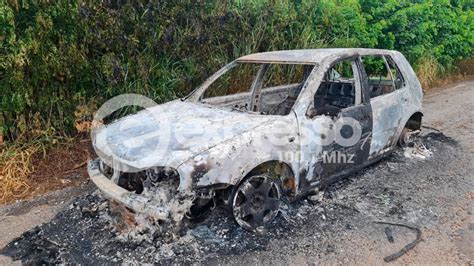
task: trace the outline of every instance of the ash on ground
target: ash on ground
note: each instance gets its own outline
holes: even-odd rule
[[[201,221],[185,221],[177,228],[163,225],[153,231],[148,227],[126,233],[117,229],[116,222],[109,212],[109,202],[103,199],[98,192],[92,191],[75,199],[68,209],[61,212],[50,222],[30,230],[7,245],[0,253],[26,263],[72,263],[89,264],[105,262],[179,263],[220,260],[228,255],[236,255],[270,248],[272,242],[284,243],[290,249],[302,249],[311,247],[312,251],[324,256],[334,252],[338,237],[351,230],[362,230],[373,220],[390,220],[425,225],[437,220],[436,210],[425,207],[431,201],[430,194],[425,195],[423,200],[415,199],[414,194],[421,190],[428,189],[442,182],[455,182],[463,172],[448,176],[435,175],[442,161],[455,159],[458,153],[456,142],[440,133],[430,133],[420,137],[423,144],[433,155],[423,160],[405,158],[401,148],[383,160],[340,182],[334,184],[317,194],[289,205],[282,206],[280,213],[270,226],[254,233],[246,231],[236,224],[228,211],[222,208],[217,208]],[[432,170],[421,172],[419,168]],[[304,240],[292,241],[299,238]]]

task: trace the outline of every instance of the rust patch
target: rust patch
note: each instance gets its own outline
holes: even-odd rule
[[[283,194],[291,196],[295,196],[294,195],[296,192],[296,183],[294,177],[288,177],[284,179],[282,183],[283,190]]]

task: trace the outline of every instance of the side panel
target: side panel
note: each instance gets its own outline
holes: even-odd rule
[[[373,133],[369,159],[375,158],[392,149],[397,142],[400,134],[406,122],[413,113],[421,111],[422,93],[420,84],[412,68],[402,54],[395,52],[389,55],[397,66],[404,80],[403,87],[391,93],[370,99],[373,111]],[[366,75],[364,70],[363,75]]]
[[[292,111],[288,116],[275,116],[275,119],[271,122],[260,126],[251,131],[238,136],[224,143],[222,143],[200,154],[180,165],[177,169],[181,177],[180,189],[183,190],[187,187],[200,188],[220,184],[234,185],[239,183],[248,173],[260,164],[270,161],[278,161],[283,162],[290,166],[295,174],[298,168],[300,158],[296,157],[299,153],[299,137],[295,115]]]
[[[406,59],[401,53],[397,52],[393,52],[393,55],[391,55],[393,59],[399,68],[407,84],[407,91],[404,93],[408,100],[402,122],[398,128],[397,136],[399,136],[409,118],[411,117],[411,115],[417,112],[423,113],[422,107],[423,95],[423,91],[420,83],[414,71],[409,63]]]
[[[323,185],[331,182],[333,178],[356,169],[367,161],[370,147],[372,127],[372,110],[370,105],[366,96],[365,87],[360,84],[360,62],[357,57],[351,56],[344,59],[353,59],[353,67],[357,99],[355,105],[347,108],[342,109],[340,114],[336,117],[331,117],[322,115],[312,118],[301,112],[298,117],[301,136],[301,159],[299,187],[300,192],[304,191],[305,189],[319,184]],[[316,86],[318,88],[324,74],[334,63],[329,63],[327,67],[319,70],[315,75],[319,78],[318,82],[314,82],[312,86]],[[349,144],[344,144],[344,141],[352,138],[353,134],[358,137]],[[359,135],[354,132],[355,129],[360,130]],[[332,62],[337,62],[341,59],[339,59]],[[347,125],[354,125],[352,128]],[[312,106],[312,101],[308,106]]]
[[[389,150],[397,142],[398,138],[397,134],[399,125],[402,123],[402,120],[405,115],[407,104],[406,88],[402,88],[392,93],[376,97],[371,99],[371,103],[373,112],[373,132],[372,141],[370,147],[370,158],[371,158],[384,153]]]

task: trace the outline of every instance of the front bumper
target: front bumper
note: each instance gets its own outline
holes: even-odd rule
[[[103,193],[106,197],[119,203],[129,208],[135,212],[139,213],[143,213],[148,215],[158,220],[167,220],[169,217],[169,209],[165,206],[154,206],[148,198],[127,190],[119,186],[109,179],[99,171],[98,160],[90,160],[88,164],[87,170],[90,177],[95,184]]]

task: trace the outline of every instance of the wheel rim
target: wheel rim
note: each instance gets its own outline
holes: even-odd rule
[[[400,135],[399,140],[398,142],[399,146],[403,147],[407,146],[407,145],[410,141],[410,134],[411,130],[409,128],[405,127],[402,131]]]
[[[245,180],[239,187],[234,195],[233,202],[233,214],[238,224],[247,229],[252,230],[271,221],[278,213],[280,202],[280,190],[278,184],[266,176],[253,176]]]

